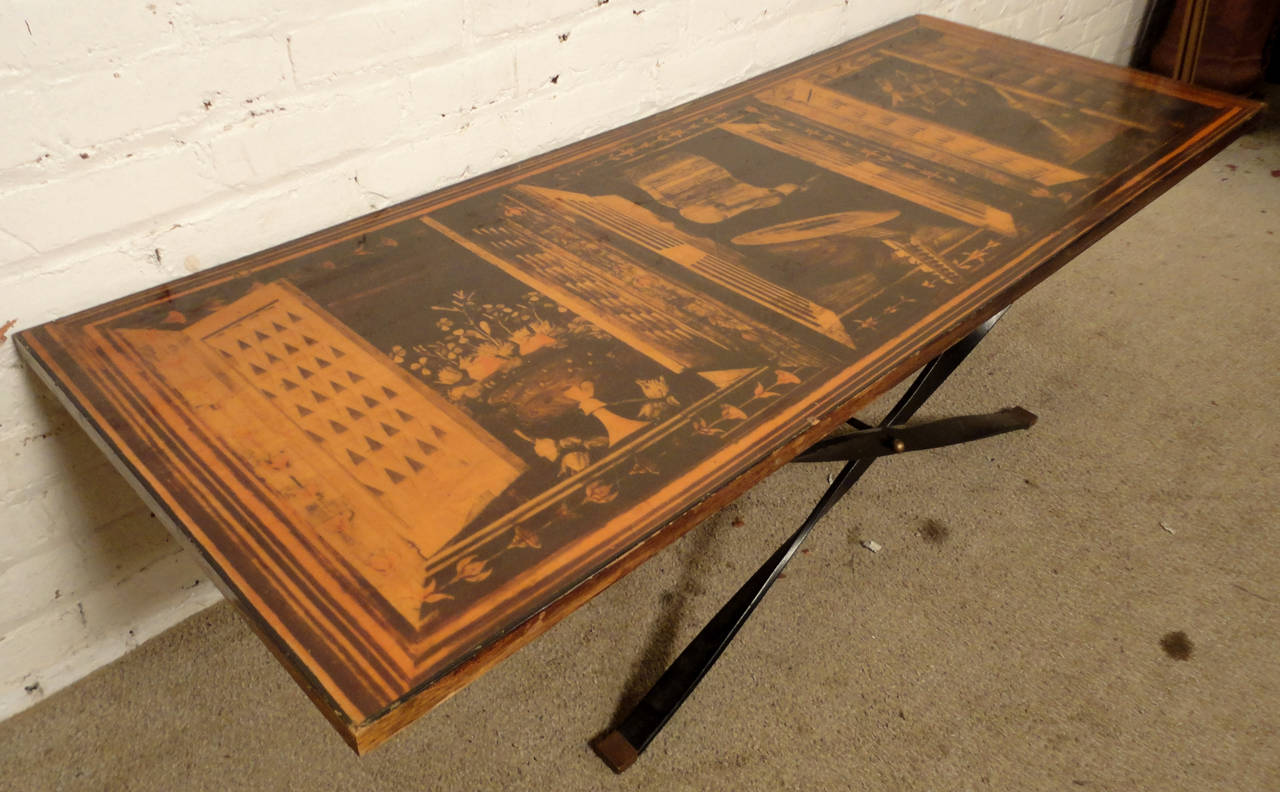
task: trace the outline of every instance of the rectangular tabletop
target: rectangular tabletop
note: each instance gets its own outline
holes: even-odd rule
[[[784,462],[1059,266],[1225,144],[1260,105],[918,16],[627,127],[183,279],[26,331],[16,339],[28,359],[171,528],[192,543],[273,651],[357,751],[380,742]]]

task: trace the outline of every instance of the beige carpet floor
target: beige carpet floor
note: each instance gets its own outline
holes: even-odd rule
[[[1280,278],[1280,125],[1274,116],[1020,301],[921,417],[1021,404],[1042,416],[1032,431],[880,463],[828,517],[705,682],[632,770],[616,778],[589,750],[586,740],[609,725],[619,702],[643,688],[803,516],[834,468],[799,466],[782,471],[365,759],[352,754],[227,604],[198,615],[67,690],[0,725],[0,788],[7,790],[650,790],[1280,790],[1280,409]],[[884,546],[878,554],[861,547],[863,538]]]

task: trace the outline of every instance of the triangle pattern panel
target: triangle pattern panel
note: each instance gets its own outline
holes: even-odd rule
[[[384,355],[352,339],[350,330],[288,285],[270,284],[200,320],[210,330],[201,340],[228,356],[225,363],[254,384],[253,393],[288,419],[279,423],[297,432],[302,443],[287,472],[280,465],[279,446],[268,437],[260,439],[241,433],[242,443],[273,443],[246,457],[276,467],[259,475],[285,499],[313,499],[310,506],[292,510],[306,520],[319,520],[338,511],[359,516],[339,544],[328,527],[316,535],[338,554],[354,552],[356,531],[364,547],[405,537],[424,555],[440,548],[492,499],[525,471],[522,460],[430,388],[411,380]],[[364,565],[372,554],[348,558],[351,568],[363,570],[374,587],[380,570]],[[433,493],[450,492],[448,502],[440,503]],[[409,619],[419,617],[416,599]],[[421,519],[427,509],[432,519]]]

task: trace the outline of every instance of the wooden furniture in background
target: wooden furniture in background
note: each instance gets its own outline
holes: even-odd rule
[[[1274,39],[1280,3],[1276,0],[1153,0],[1148,13],[1150,26],[1143,34],[1139,43],[1135,65],[1186,82],[1234,93],[1247,94],[1259,88],[1264,77],[1269,45]]]

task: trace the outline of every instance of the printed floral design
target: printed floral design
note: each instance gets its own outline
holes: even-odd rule
[[[563,435],[551,427],[572,425],[532,420],[507,430],[527,444],[525,453],[535,464],[540,460],[560,479],[585,476],[574,498],[560,500],[553,510],[554,520],[576,519],[617,502],[643,479],[660,474],[658,460],[635,458],[598,478],[591,468],[622,437],[676,416],[684,406],[673,390],[678,379],[666,372],[635,377],[631,394],[597,393],[596,383],[572,367],[547,367],[557,357],[540,354],[572,345],[575,339],[603,333],[536,291],[526,292],[517,302],[483,303],[472,291],[451,293],[448,304],[429,306],[435,314],[424,343],[391,345],[388,354],[392,361],[453,402],[470,409],[471,399],[508,399],[531,394],[577,407],[575,412],[599,419],[603,432],[594,433],[583,425]],[[494,542],[455,561],[424,584],[421,609],[422,624],[440,616],[440,608],[451,608],[466,586],[484,584],[494,577],[496,559],[530,551],[543,552],[547,537],[540,534],[539,525],[522,523],[508,527]],[[720,437],[745,424],[803,380],[792,369],[774,369],[754,378],[732,403],[721,401],[691,420],[693,433]],[[521,384],[536,373],[535,388]]]
[[[477,302],[474,292],[454,291],[448,305],[433,305],[430,310],[444,314],[436,319],[433,327],[440,337],[434,341],[406,346],[397,344],[390,348],[389,354],[394,363],[403,365],[426,382],[439,386],[450,400],[458,402],[479,397],[497,374],[521,366],[528,357],[544,349],[561,347],[570,336],[597,335],[601,332],[587,321],[564,316],[568,311],[537,291],[526,292],[521,301],[512,305]]]
[[[531,438],[518,430],[515,434],[533,445],[534,452],[537,456],[550,462],[560,462],[558,475],[562,477],[576,474],[587,468],[591,463],[591,451],[608,447],[608,439],[604,436],[598,436],[587,439],[575,436],[569,436],[558,439],[546,437]]]
[[[967,252],[964,258],[955,263],[956,267],[963,270],[968,270],[981,264],[985,264],[989,254],[1000,247],[1000,243],[995,240],[989,240],[980,248],[975,248]]]
[[[722,404],[720,418],[710,424],[704,419],[700,418],[693,420],[692,425],[696,433],[706,435],[722,435],[727,429],[719,428],[721,424],[745,420],[748,416],[741,408],[728,404]]]
[[[726,403],[721,404],[719,419],[710,422],[702,417],[696,418],[690,423],[696,435],[720,436],[730,429],[733,424],[749,419],[753,403],[773,399],[782,395],[781,387],[800,384],[801,380],[794,372],[778,369],[774,373],[774,383],[766,388],[763,380],[758,380],[754,385],[751,397],[740,406]]]
[[[584,488],[584,503],[591,503],[602,504],[609,503],[617,497],[617,489],[612,485],[598,480],[590,483]]]
[[[905,295],[900,295],[894,303],[884,308],[883,311],[886,314],[895,314],[904,306],[916,302],[916,300]]]
[[[438,590],[437,582],[434,578],[430,578],[427,582],[423,592],[423,604],[433,604],[439,602],[453,599],[452,595],[444,593]]]
[[[760,399],[771,398],[779,396],[780,394],[772,390],[766,390],[762,382],[757,382],[754,387],[752,399]]]
[[[669,388],[664,375],[653,379],[642,379],[634,381],[643,394],[645,400],[637,414],[640,419],[653,420],[661,418],[674,407],[678,407],[680,403],[675,397],[670,395]]]
[[[454,587],[461,583],[479,583],[489,578],[494,570],[490,565],[496,557],[508,550],[521,548],[542,549],[541,541],[535,532],[518,525],[512,529],[512,536],[506,547],[500,547],[494,555],[486,560],[475,554],[465,556],[456,563],[453,577],[441,586],[436,577],[429,577],[424,585],[422,603],[420,614],[424,624],[437,615],[428,606],[455,599],[453,594],[446,593],[444,589]]]
[[[852,322],[860,330],[873,330],[879,325],[878,320],[874,317],[869,317],[861,319],[855,320]]]
[[[451,569],[427,580],[423,593],[421,612],[422,625],[440,616],[439,608],[448,608],[465,584],[479,584],[491,578],[496,560],[511,554],[544,551],[544,537],[536,524],[523,523],[512,526],[495,542],[458,560]],[[804,380],[793,369],[775,369],[763,372],[748,384],[750,391],[738,391],[738,403],[719,402],[690,423],[694,434],[720,437],[745,424]],[[560,500],[551,511],[551,520],[564,521],[580,518],[619,500],[646,477],[660,474],[658,461],[637,456],[601,477],[590,477],[577,491],[576,497]],[[607,435],[542,436],[513,432],[532,449],[532,455],[555,468],[560,479],[590,473],[591,464],[611,446]],[[568,396],[586,406],[588,414],[634,404],[638,420],[661,420],[681,405],[673,395],[665,375],[633,380],[640,396],[607,403],[596,400],[595,386],[588,380],[571,385]],[[405,349],[393,350],[393,358],[416,373],[431,369],[430,357],[418,368],[412,367],[419,359],[407,357]],[[457,329],[457,319],[442,316],[436,326],[451,333]],[[465,364],[454,368],[461,384],[470,381]],[[438,371],[419,375],[437,378]]]
[[[492,571],[487,562],[474,555],[469,555],[459,560],[455,568],[455,576],[451,582],[465,582],[478,583],[489,577]]]

